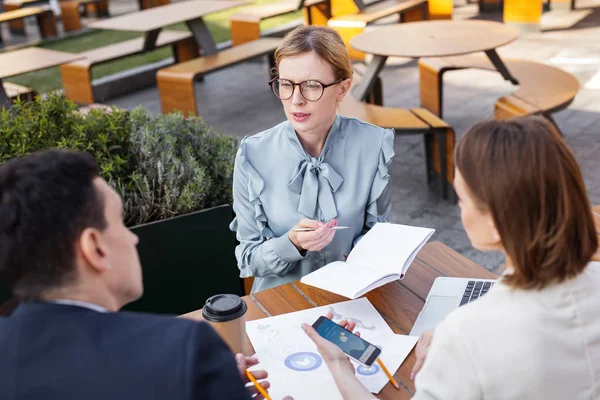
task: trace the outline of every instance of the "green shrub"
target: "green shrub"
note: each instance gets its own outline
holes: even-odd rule
[[[11,111],[4,108],[0,110],[0,165],[10,159],[47,148],[66,148],[82,151],[87,151],[94,155],[98,162],[104,178],[108,180],[116,180],[129,175],[134,170],[130,160],[129,137],[126,111],[115,109],[111,113],[105,114],[99,110],[93,110],[86,118],[75,112],[75,104],[56,94],[51,94],[44,101],[38,100],[25,103],[15,102]]]
[[[217,205],[230,203],[232,198],[231,187],[234,157],[237,145],[235,139],[223,135],[206,126],[201,118],[195,117],[186,118],[181,114],[153,115],[140,106],[131,112],[114,108],[108,113],[93,108],[85,117],[75,111],[76,105],[59,94],[50,94],[33,102],[13,104],[12,110],[0,109],[0,165],[10,159],[43,149],[54,148],[66,148],[88,152],[94,155],[100,165],[101,175],[123,196],[127,226],[131,226],[189,213]]]

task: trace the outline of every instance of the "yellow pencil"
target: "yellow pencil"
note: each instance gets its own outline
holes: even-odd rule
[[[392,384],[395,388],[399,389],[399,385],[398,384],[394,378],[390,373],[383,363],[379,357],[377,360],[377,361],[380,366],[389,379]]]
[[[255,386],[261,395],[267,400],[272,400],[265,389],[264,389],[251,373],[251,372],[246,369],[245,372],[247,376],[250,380]]]

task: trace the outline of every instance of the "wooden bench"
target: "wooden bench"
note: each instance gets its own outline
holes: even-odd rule
[[[94,12],[96,16],[109,16],[108,0],[65,0],[59,2],[61,13],[61,18],[63,25],[63,30],[67,32],[79,30],[82,28],[81,20],[82,10],[85,13],[90,12]]]
[[[328,20],[327,25],[338,32],[346,44],[350,57],[354,60],[364,61],[365,53],[353,49],[350,45],[350,40],[355,36],[365,31],[366,27],[379,20],[395,15],[399,15],[399,22],[407,22],[428,19],[428,0],[385,0],[368,5],[358,12],[354,14],[335,16]]]
[[[19,9],[36,5],[37,6],[49,6],[49,0],[4,0],[3,5],[4,11],[11,11]],[[10,30],[15,33],[24,34],[25,32],[25,25],[23,19],[18,19],[12,21],[8,23]]]
[[[2,82],[5,91],[9,99],[13,102],[18,99],[22,102],[33,101],[37,93],[33,89],[23,86],[8,82]]]
[[[516,59],[505,59],[504,63],[513,76],[520,82],[516,91],[506,96],[501,97],[495,104],[495,119],[502,120],[521,115],[539,114],[544,116],[556,125],[550,114],[563,109],[570,105],[580,88],[579,81],[571,74],[559,68],[533,61]],[[487,57],[482,55],[462,56],[438,58],[424,58],[419,61],[421,106],[427,109],[439,117],[443,117],[443,76],[445,72],[455,70],[473,68],[497,71]]]
[[[161,6],[165,5],[170,4],[170,0],[138,0],[139,8],[141,10],[143,10]]]
[[[494,11],[502,11],[504,5],[502,0],[477,0],[478,5],[479,9],[479,12]],[[546,11],[550,10],[552,8],[551,4],[551,0],[543,0],[542,3],[543,10]],[[570,0],[570,8],[575,10],[575,0]]]
[[[427,175],[427,183],[431,186],[434,182],[436,174],[447,179],[441,179],[441,192],[444,199],[455,198],[451,187],[454,177],[454,165],[453,158],[455,139],[454,129],[444,121],[427,110],[423,108],[408,109],[388,107],[358,101],[350,92],[338,106],[338,113],[345,116],[356,118],[380,127],[393,129],[398,134],[423,134],[424,138]],[[381,92],[376,83],[374,91],[371,95],[373,99],[380,99]],[[360,80],[362,70],[355,69],[353,86]]]
[[[84,117],[88,115],[92,110],[101,110],[105,114],[111,113],[113,109],[113,107],[108,105],[97,103],[93,103],[95,104],[90,104],[79,107],[75,110],[75,112],[84,116]]]
[[[21,21],[25,18],[30,17],[36,17],[41,36],[45,38],[59,35],[58,34],[55,15],[49,8],[35,7],[30,7],[26,8],[22,8],[0,13],[0,23],[16,21]],[[0,36],[0,44],[2,41],[1,34]]]
[[[60,69],[63,86],[66,97],[78,103],[89,104],[96,102],[92,81],[91,68],[97,65],[129,56],[144,53],[144,38],[142,37],[79,53],[87,58],[81,60],[61,65]],[[176,62],[190,60],[198,55],[198,48],[190,32],[161,31],[158,37],[155,48],[173,46],[173,52]]]
[[[194,82],[198,77],[260,56],[269,55],[269,68],[273,67],[272,55],[281,41],[279,38],[260,38],[260,39],[224,50],[213,54],[161,69],[157,74],[157,84],[159,92],[162,112],[169,113],[178,110],[187,115],[189,113],[197,115],[197,104],[195,94]]]
[[[329,13],[328,0],[306,0],[302,5],[297,1],[279,1],[266,4],[256,5],[247,8],[233,15],[230,20],[231,24],[231,38],[233,46],[236,46],[260,38],[261,34],[260,29],[260,25],[261,21],[298,11],[300,9],[304,10],[306,25],[325,25],[327,21]]]

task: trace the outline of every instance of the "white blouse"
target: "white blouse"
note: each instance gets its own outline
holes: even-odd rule
[[[417,394],[412,398],[418,400],[430,399],[543,400],[600,400],[600,262],[591,262],[579,276],[568,281],[539,290],[521,290],[511,289],[499,281],[485,296],[454,311],[437,328],[424,366],[416,378]]]

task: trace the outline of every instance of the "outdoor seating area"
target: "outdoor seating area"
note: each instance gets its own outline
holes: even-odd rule
[[[29,301],[112,311],[176,316],[172,337],[139,319],[143,340],[128,338],[109,337],[95,324],[99,343],[118,343],[101,351],[112,358],[126,342],[134,355],[138,348],[160,347],[155,338],[164,337],[166,355],[139,358],[145,369],[154,362],[177,363],[180,350],[167,344],[185,336],[186,346],[202,354],[191,338],[201,332],[177,333],[191,321],[207,323],[217,334],[206,343],[220,361],[232,354],[257,355],[261,364],[231,358],[211,371],[238,363],[246,389],[260,399],[319,398],[354,399],[425,399],[424,392],[466,395],[468,387],[480,387],[481,398],[539,398],[524,389],[537,376],[545,385],[539,394],[571,395],[572,387],[586,388],[599,354],[589,350],[589,364],[579,365],[574,351],[554,369],[533,370],[538,360],[548,369],[561,346],[551,341],[576,337],[589,348],[599,345],[578,337],[576,329],[592,329],[592,308],[581,298],[593,299],[600,260],[592,229],[600,242],[600,5],[598,0],[129,0],[0,0],[0,221],[0,313],[0,336]],[[577,308],[583,318],[555,323],[573,328],[549,338],[540,330],[523,332],[533,349],[512,397],[488,382],[516,378],[510,367],[487,377],[483,370],[522,346],[510,337],[512,325],[562,318]],[[93,293],[116,292],[114,302],[96,303],[97,296],[70,298],[70,291],[41,292],[46,283],[71,285],[66,276],[50,280],[53,262],[43,280],[33,278],[44,266],[32,257],[66,249],[79,277],[98,280]],[[468,315],[491,323],[494,303],[507,324],[485,330],[489,343],[478,339]],[[238,376],[213,383],[231,382],[208,395],[200,389],[199,399],[234,398]],[[346,336],[356,329],[374,356],[345,351]],[[347,329],[332,340],[317,328],[317,312]],[[165,393],[171,393],[170,382],[188,383],[178,367],[138,376],[165,376]],[[489,366],[463,356],[481,345],[491,349]],[[441,346],[454,349],[455,370],[438,371],[433,363],[449,362]],[[331,343],[351,360],[349,376],[331,366],[341,362]],[[564,374],[573,385],[547,384],[551,374]],[[63,248],[53,241],[62,234],[79,241]],[[497,287],[511,287],[523,297],[505,297]],[[37,251],[10,252],[30,240]],[[441,316],[431,323],[425,314],[435,306]],[[556,314],[531,306],[543,300]],[[455,296],[458,304],[442,305],[442,299]],[[58,340],[48,340],[31,348],[57,345]],[[523,314],[508,312],[516,304],[523,304]],[[61,346],[81,344],[68,335]],[[87,388],[66,392],[84,398]],[[577,382],[567,369],[578,364]],[[105,396],[118,399],[118,391],[106,390]],[[541,341],[553,349],[539,354]],[[0,379],[0,399],[8,394]],[[494,294],[495,303],[477,298]],[[56,197],[45,194],[53,183]],[[567,243],[576,255],[564,255]],[[73,218],[72,227],[59,218]],[[585,295],[570,297],[569,289]],[[547,277],[534,268],[547,268]],[[42,329],[30,322],[29,331]]]

